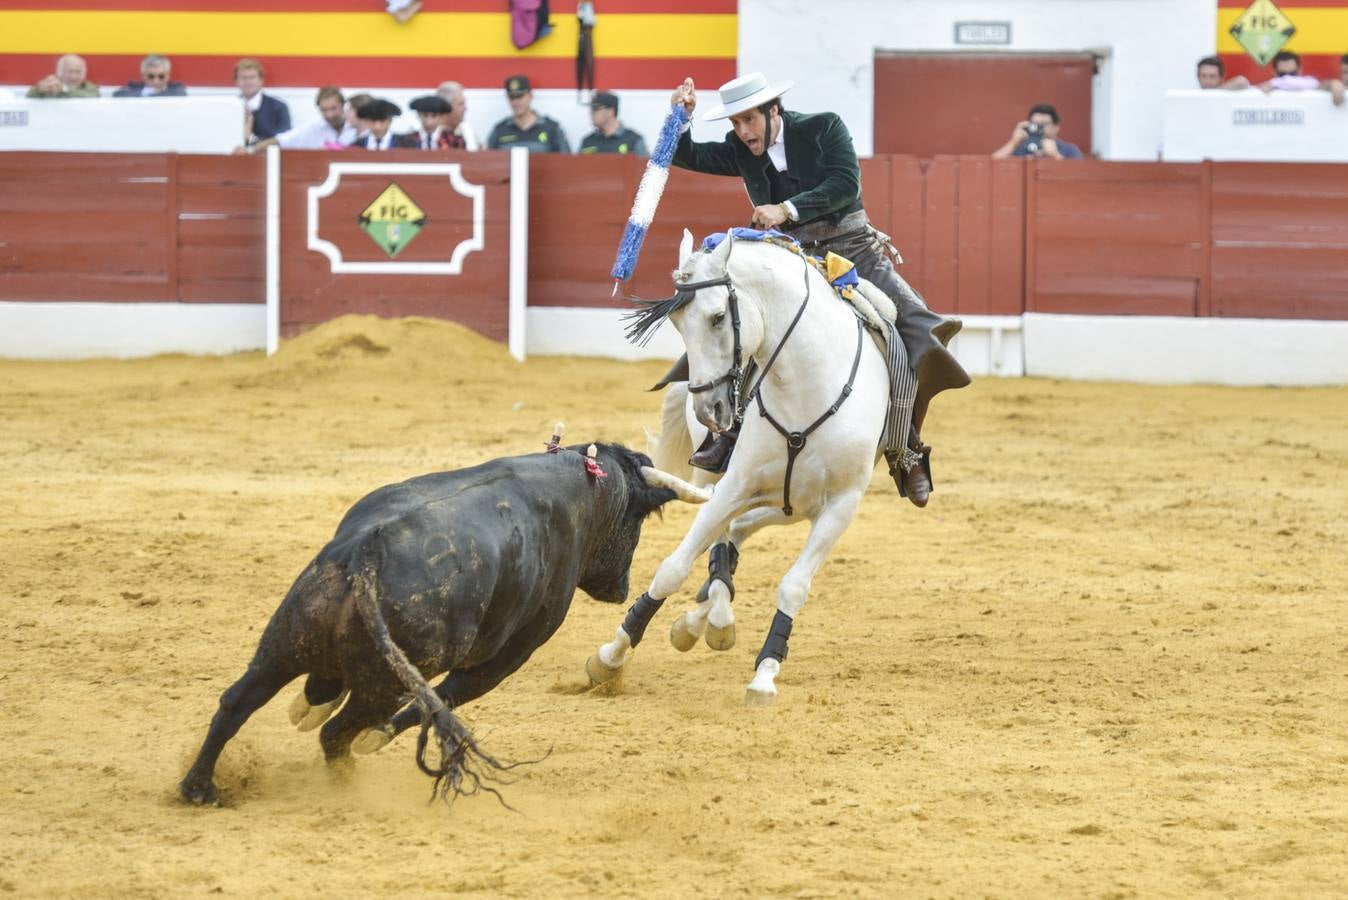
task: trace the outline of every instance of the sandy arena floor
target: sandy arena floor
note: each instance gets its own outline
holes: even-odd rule
[[[0,452],[7,511],[0,525],[4,736],[0,741],[0,892],[28,896],[787,896],[1344,896],[1348,879],[1348,390],[1168,388],[989,379],[938,402],[931,423],[938,491],[926,512],[912,509],[881,472],[798,621],[775,708],[746,710],[742,692],[772,613],[774,582],[804,538],[803,529],[766,531],[747,549],[738,578],[739,646],[677,654],[664,636],[687,597],[670,601],[612,696],[582,692],[584,658],[611,635],[623,609],[579,598],[561,632],[500,689],[461,711],[488,749],[509,760],[552,754],[506,791],[515,813],[488,797],[428,806],[429,781],[413,767],[411,734],[337,778],[325,771],[314,734],[296,734],[285,712],[298,683],[258,713],[226,750],[218,776],[226,805],[203,810],[178,803],[174,787],[195,754],[222,690],[241,674],[270,612],[352,502],[375,487],[417,474],[540,449],[555,418],[568,422],[568,439],[619,439],[638,446],[657,421],[655,396],[641,392],[665,367],[560,358],[513,364],[499,347],[443,322],[341,319],[288,344],[277,357],[0,364]],[[691,507],[650,522],[632,574],[638,592],[691,521]]]

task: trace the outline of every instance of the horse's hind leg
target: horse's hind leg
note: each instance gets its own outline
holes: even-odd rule
[[[748,512],[734,520],[723,539],[714,544],[709,555],[709,576],[697,595],[697,605],[677,618],[671,627],[670,640],[679,651],[688,651],[705,632],[707,645],[712,649],[722,651],[732,649],[736,640],[734,612],[731,605],[735,592],[733,576],[737,568],[739,550],[757,530],[772,525],[791,524],[794,520],[786,515],[777,507],[765,507]]]
[[[755,675],[746,692],[746,704],[752,706],[770,705],[777,693],[775,680],[787,655],[787,645],[793,621],[807,599],[813,577],[854,517],[862,497],[862,489],[836,496],[829,502],[814,521],[802,552],[779,584],[777,608],[769,633],[755,663]]]

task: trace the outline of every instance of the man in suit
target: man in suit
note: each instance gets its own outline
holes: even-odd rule
[[[185,96],[187,92],[184,83],[171,81],[171,61],[165,57],[157,54],[149,54],[140,63],[141,81],[132,80],[112,94],[116,97],[142,97]]]
[[[287,104],[278,98],[265,94],[262,89],[265,81],[265,69],[258,60],[245,58],[238,61],[234,68],[234,80],[244,101],[248,120],[251,125],[245,141],[250,144],[273,137],[290,129],[290,113]]]
[[[376,150],[387,150],[395,146],[395,136],[392,132],[392,122],[401,114],[401,110],[395,103],[379,98],[367,100],[355,109],[355,113],[360,125],[366,126],[368,130],[361,134],[351,146],[358,149]]]
[[[721,103],[704,115],[707,120],[729,119],[733,128],[720,142],[694,142],[685,127],[672,163],[693,171],[742,178],[753,207],[750,219],[755,228],[782,230],[794,236],[808,253],[822,257],[829,250],[852,261],[858,274],[875,284],[894,301],[899,312],[897,326],[919,385],[913,413],[913,447],[892,471],[903,493],[919,508],[926,505],[931,489],[929,450],[917,437],[931,398],[944,389],[966,387],[971,379],[945,346],[963,324],[932,312],[918,294],[896,273],[891,258],[899,257],[890,240],[871,225],[862,204],[859,166],[850,135],[842,120],[834,113],[803,114],[784,110],[781,98],[794,82],[771,83],[759,72],[730,81],[719,89]],[[718,436],[690,459],[695,466],[722,471],[734,440]],[[697,102],[692,79],[686,79],[673,95],[673,104],[683,104],[691,116]]]

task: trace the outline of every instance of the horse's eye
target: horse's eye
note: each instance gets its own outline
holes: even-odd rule
[[[716,314],[712,319],[712,327],[718,327],[724,322],[725,318],[725,313],[721,312]]]

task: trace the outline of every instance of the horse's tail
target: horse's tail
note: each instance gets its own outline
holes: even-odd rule
[[[687,460],[694,450],[687,423],[686,410],[688,391],[686,382],[674,382],[666,389],[661,411],[661,432],[653,437],[648,432],[649,453],[656,468],[686,479],[692,474]]]

